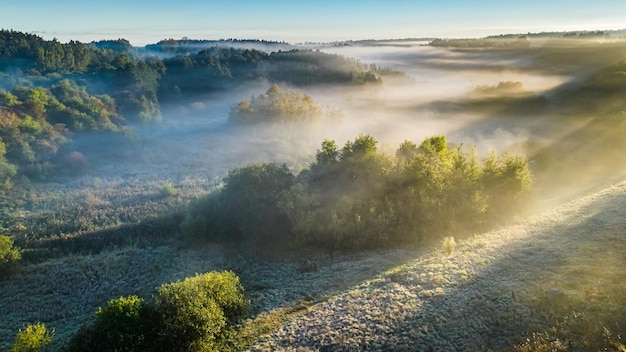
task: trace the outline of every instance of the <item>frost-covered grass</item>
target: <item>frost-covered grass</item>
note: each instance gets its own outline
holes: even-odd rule
[[[318,270],[311,272],[302,272],[301,258],[287,257],[273,259],[245,257],[235,250],[215,245],[205,245],[191,249],[168,246],[141,248],[128,247],[94,254],[76,254],[25,266],[1,285],[0,296],[0,347],[10,345],[16,332],[26,324],[41,322],[56,330],[51,349],[58,350],[76,332],[81,325],[93,318],[97,308],[106,304],[108,300],[134,294],[149,299],[157,286],[202,273],[215,270],[232,270],[239,276],[252,302],[250,319],[243,327],[242,337],[236,340],[243,344],[253,342],[259,335],[271,332],[275,326],[313,302],[321,300],[383,271],[415,257],[415,251],[408,249],[355,255],[317,256],[308,258],[317,264]]]
[[[606,190],[571,202],[534,218],[459,242],[453,255],[436,251],[370,279],[311,308],[253,346],[251,350],[287,350],[310,351],[326,349],[337,351],[374,350],[426,351],[430,349],[450,351],[532,350],[525,347],[570,346],[573,351],[598,350],[613,346],[605,336],[604,327],[611,331],[614,340],[625,331],[622,321],[626,305],[625,281],[626,219],[624,212],[626,201],[626,182]]]

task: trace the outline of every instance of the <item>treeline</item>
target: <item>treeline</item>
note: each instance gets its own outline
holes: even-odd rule
[[[603,69],[598,73],[590,77],[583,86],[583,93],[591,94],[600,101],[605,100],[616,100],[624,96],[626,92],[626,58]],[[620,107],[624,107],[622,103]],[[623,100],[620,99],[621,104]]]
[[[374,69],[355,60],[336,55],[307,50],[305,51],[295,50],[284,52],[274,52],[270,54],[255,50],[215,47],[192,54],[163,60],[167,72],[161,82],[160,96],[162,100],[177,99],[194,94],[201,94],[239,85],[246,82],[263,81],[288,84],[301,87],[314,85],[331,84],[351,85],[380,84],[384,75],[391,73],[383,69]]]
[[[626,92],[626,59],[623,58],[611,64],[599,68],[579,85],[573,88],[565,89],[558,93],[557,97],[564,102],[565,107],[569,109],[571,115],[576,116],[582,112],[587,115],[600,117],[623,112],[626,107],[623,97]],[[622,49],[626,51],[626,42],[624,42]]]
[[[232,170],[226,178],[222,187],[191,205],[181,225],[181,233],[192,238],[270,246],[314,246],[330,251],[387,247],[407,243],[421,243],[450,235],[472,233],[504,219],[522,206],[533,181],[526,159],[506,153],[499,155],[493,153],[480,161],[473,151],[465,151],[459,146],[450,146],[442,135],[426,139],[419,146],[409,141],[402,143],[393,156],[378,152],[376,139],[362,135],[339,148],[334,141],[325,140],[316,155],[316,161],[295,176],[286,166],[269,163],[256,163]]]
[[[226,82],[264,79],[271,82],[284,82],[296,85],[321,84],[360,84],[379,81],[379,75],[390,74],[389,70],[372,68],[355,60],[336,55],[307,50],[276,51],[270,54],[259,50],[216,46],[196,50],[188,49],[175,56],[161,60],[158,56],[141,57],[138,51],[125,40],[95,42],[87,44],[74,41],[64,44],[55,40],[47,41],[35,35],[14,31],[0,30],[0,69],[7,75],[18,73],[36,77],[50,75],[72,75],[65,78],[75,79],[90,89],[98,90],[93,84],[104,80],[108,84],[119,82],[118,89],[135,85],[146,99],[150,100],[166,98],[168,94],[177,93],[176,86],[184,93],[192,92],[205,93],[223,87]],[[151,49],[170,50],[178,54],[178,44],[164,42]],[[191,89],[186,89],[185,82],[191,80],[196,81]],[[182,47],[193,48],[191,44],[179,43]],[[150,96],[158,91],[158,97]],[[161,85],[165,88],[158,90]]]
[[[357,85],[381,82],[381,75],[393,75],[395,71],[368,66],[344,57],[311,51],[295,51],[268,53],[261,51],[217,46],[164,59],[154,56],[143,56],[124,39],[103,41],[86,44],[73,41],[64,44],[56,40],[46,41],[36,35],[0,29],[0,182],[2,190],[8,188],[15,176],[51,176],[54,170],[64,169],[60,162],[66,159],[80,168],[87,163],[73,144],[75,134],[85,132],[124,135],[132,124],[161,121],[161,104],[168,103],[184,104],[190,97],[238,87],[250,82],[283,82],[298,86],[321,84]]]
[[[450,48],[471,49],[528,49],[531,47],[531,43],[526,35],[515,35],[517,36],[495,37],[489,37],[477,39],[436,39],[430,42],[429,46]]]
[[[200,40],[196,40],[187,38],[175,39],[170,39],[162,40],[155,44],[149,44],[139,50],[143,55],[172,56],[176,56],[192,54],[207,49],[215,47],[227,47],[241,49],[253,49],[268,52],[273,52],[281,50],[293,50],[293,46],[285,42],[251,39],[238,39]]]

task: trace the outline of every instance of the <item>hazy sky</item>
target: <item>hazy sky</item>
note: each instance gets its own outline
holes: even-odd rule
[[[626,28],[626,0],[522,0],[514,1],[492,0],[415,0],[411,1],[395,0],[381,1],[359,0],[274,1],[232,0],[227,1],[195,0],[116,0],[98,1],[76,0],[0,0],[0,27],[38,34],[46,39],[58,38],[63,43],[72,39],[87,42],[94,40],[125,38],[135,45],[154,43],[161,39],[188,37],[196,39],[253,38],[292,42],[421,37],[480,37],[494,34],[573,30],[612,29]]]

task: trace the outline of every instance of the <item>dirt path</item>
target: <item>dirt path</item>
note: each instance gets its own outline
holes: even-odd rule
[[[601,298],[602,307],[623,306],[623,299],[602,293],[625,289],[621,267],[625,267],[626,231],[626,181],[596,193],[571,201],[557,208],[514,225],[479,235],[459,243],[451,256],[438,251],[422,256],[411,262],[379,275],[314,306],[250,348],[254,351],[350,351],[373,350],[416,351],[473,351],[506,350],[523,341],[534,332],[546,330],[546,313],[535,308],[549,306],[547,291],[554,288],[570,302],[585,301],[588,307]]]

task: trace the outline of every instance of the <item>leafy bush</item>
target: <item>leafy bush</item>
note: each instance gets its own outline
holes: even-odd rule
[[[161,318],[162,328],[161,336],[166,338],[162,345],[173,351],[198,351],[212,347],[228,325],[233,323],[245,310],[250,302],[245,298],[244,291],[237,276],[231,272],[226,271],[221,273],[213,272],[185,279],[184,281],[165,284],[159,287],[155,305],[157,311]]]
[[[153,349],[157,337],[156,326],[159,320],[152,307],[136,295],[110,300],[105,308],[99,308],[96,313],[96,319],[94,323],[81,329],[71,340],[67,350],[71,351],[148,351]]]
[[[68,351],[182,351],[200,351],[215,350],[222,340],[226,338],[226,329],[233,326],[249,305],[249,301],[245,296],[238,277],[232,272],[212,272],[192,277],[179,282],[164,284],[158,288],[154,303],[147,303],[136,295],[110,300],[106,307],[97,309],[95,322],[85,326],[73,337],[68,346]]]
[[[12,239],[8,236],[0,235],[0,276],[7,273],[21,258],[21,254],[19,249],[15,247]]]
[[[177,191],[171,182],[168,182],[163,185],[161,189],[161,195],[164,197],[171,197],[177,195],[178,192]]]
[[[12,352],[36,352],[50,344],[52,340],[53,331],[48,331],[43,323],[37,323],[35,324],[26,326],[23,330],[21,329],[17,334],[13,345],[10,350]]]
[[[86,172],[89,167],[89,163],[84,155],[77,151],[75,151],[64,157],[61,161],[61,166],[64,172],[68,174],[82,174]]]

